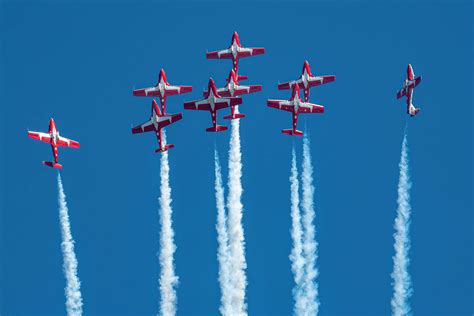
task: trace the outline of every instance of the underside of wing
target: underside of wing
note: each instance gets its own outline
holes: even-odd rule
[[[133,91],[133,96],[140,96],[161,97],[160,91],[154,87],[150,87],[152,88],[148,88],[138,89]]]
[[[28,131],[28,136],[33,139],[48,143],[50,143],[51,139],[50,135],[46,133],[38,132],[34,132]]]
[[[398,91],[397,94],[397,99],[399,99],[404,96],[406,95],[406,89],[402,89]]]
[[[291,112],[293,112],[293,106],[286,100],[267,100],[267,106],[281,110]]]
[[[265,50],[264,48],[241,48],[237,55],[240,57],[245,57],[257,55],[264,54]]]
[[[80,148],[80,146],[79,142],[73,140],[60,136],[58,140],[57,145],[60,146],[74,148]]]
[[[308,82],[309,82],[310,87],[311,87],[328,83],[335,81],[336,76],[332,75],[328,75],[326,76],[316,76],[310,77]]]
[[[303,103],[298,109],[298,113],[323,113],[324,111],[324,106],[310,103]]]
[[[226,50],[222,50],[210,52],[206,53],[206,58],[209,59],[232,59],[232,54],[229,49],[224,49]]]
[[[135,134],[147,132],[155,131],[155,128],[151,120],[148,120],[148,121],[141,124],[132,128],[132,133]]]
[[[174,114],[166,116],[163,116],[161,117],[159,122],[158,123],[158,129],[160,129],[164,127],[174,123],[182,119],[182,113],[177,113],[179,114]]]
[[[184,104],[184,108],[190,110],[204,110],[211,111],[211,108],[209,103],[206,98],[205,100],[201,100],[186,102]]]

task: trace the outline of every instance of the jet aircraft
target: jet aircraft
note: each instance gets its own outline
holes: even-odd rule
[[[55,122],[52,117],[49,122],[49,128],[48,133],[28,131],[28,136],[33,139],[45,142],[50,144],[53,152],[54,162],[43,161],[43,165],[58,169],[62,169],[62,165],[58,161],[58,147],[64,146],[62,147],[80,148],[79,142],[60,136],[59,131],[57,130]]]
[[[163,115],[166,115],[166,98],[169,96],[191,92],[192,90],[192,86],[175,86],[170,84],[167,80],[165,70],[161,69],[159,74],[158,81],[156,85],[152,87],[134,90],[133,93],[134,96],[142,96],[159,97],[162,109],[163,109]]]
[[[225,98],[221,97],[217,91],[217,89],[213,79],[210,78],[207,91],[204,96],[204,99],[186,102],[184,104],[184,108],[190,110],[205,110],[210,112],[211,114],[213,126],[206,129],[207,132],[218,132],[227,130],[227,126],[217,125],[217,111],[221,109],[231,107],[232,111],[232,119],[241,118],[246,115],[235,113],[234,107],[242,103],[242,99],[235,97]]]
[[[164,127],[174,123],[182,119],[182,113],[174,114],[163,114],[160,110],[159,106],[155,100],[153,100],[151,110],[151,116],[149,120],[137,126],[132,128],[132,133],[136,134],[155,131],[159,145],[159,148],[154,151],[157,153],[164,152],[174,147],[174,144],[164,144],[162,137],[162,130]]]
[[[265,50],[264,48],[247,48],[242,46],[240,42],[239,35],[234,31],[232,38],[231,45],[227,49],[216,51],[206,53],[206,59],[232,59],[233,63],[233,68],[236,73],[238,73],[238,66],[239,58],[247,57],[262,54],[264,54]],[[240,80],[245,80],[241,78]]]
[[[411,65],[412,64],[408,64],[407,71],[407,75],[406,79],[403,84],[402,89],[397,92],[397,100],[406,95],[406,100],[407,112],[411,117],[415,116],[420,110],[420,108],[416,108],[412,103],[413,99],[413,93],[416,86],[421,82],[422,78],[421,76],[415,77],[413,69]]]
[[[300,88],[304,91],[305,102],[309,102],[310,88],[320,85],[335,81],[336,76],[332,75],[318,76],[313,75],[308,61],[305,61],[302,69],[302,73],[299,79],[279,84],[278,85],[278,90],[283,90],[292,89],[293,85],[298,84]]]
[[[324,106],[305,102],[301,99],[300,90],[300,86],[297,84],[292,85],[292,86],[292,97],[288,100],[267,100],[267,106],[275,108],[280,110],[287,111],[292,113],[292,118],[293,124],[292,129],[286,129],[282,130],[283,135],[284,134],[296,136],[302,136],[304,133],[296,129],[298,120],[298,115],[301,113],[324,113]]]

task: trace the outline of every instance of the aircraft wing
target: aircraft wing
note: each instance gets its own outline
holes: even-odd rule
[[[248,86],[242,85],[240,85],[235,88],[235,93],[233,94],[238,95],[252,93],[261,91],[262,90],[262,86],[260,85],[252,85]]]
[[[281,110],[291,112],[293,112],[293,105],[287,100],[267,100],[267,106],[275,108]]]
[[[147,132],[155,131],[155,126],[154,126],[152,121],[150,120],[147,121],[139,125],[132,128],[132,133],[135,134]]]
[[[300,87],[300,88],[304,88],[303,84],[301,79],[298,79],[298,80],[286,82],[279,84],[278,85],[278,90],[286,90],[291,89],[294,84],[298,83]]]
[[[182,119],[182,113],[179,113],[170,115],[162,116],[159,119],[158,125],[158,129],[160,129],[164,127],[174,123]]]
[[[192,101],[184,103],[184,107],[185,109],[194,110],[202,110],[213,111],[213,110],[210,103],[207,98],[202,100]],[[237,105],[242,103],[242,100],[239,98],[216,98],[215,102],[214,103],[214,110],[216,111],[225,108],[229,107],[232,105]]]
[[[406,89],[402,89],[398,91],[397,94],[397,99],[401,99],[400,98],[406,95]]]
[[[28,131],[28,136],[33,139],[41,141],[48,143],[52,142],[51,141],[51,139],[50,134],[39,132],[34,132]]]
[[[415,80],[414,87],[415,87],[421,82],[422,78],[423,77],[419,76],[415,78]]]
[[[174,86],[170,85],[166,87],[166,95],[169,96],[180,94],[187,93],[192,91],[192,86]]]
[[[74,148],[80,148],[80,146],[79,142],[73,140],[60,136],[58,140],[57,145],[60,146]]]
[[[308,82],[310,87],[311,87],[328,83],[335,81],[336,77],[337,76],[332,75],[328,75],[326,76],[313,76],[309,78]],[[300,86],[301,88],[301,83]]]
[[[247,48],[241,47],[238,52],[238,56],[241,57],[245,57],[257,55],[264,54],[265,50],[264,48]]]
[[[158,88],[154,87],[150,87],[148,88],[138,89],[133,91],[133,96],[144,96],[157,97],[161,97],[161,94]]]
[[[233,56],[231,50],[229,49],[225,49],[223,50],[215,51],[206,53],[206,58],[209,59],[232,59]]]
[[[298,108],[298,113],[323,113],[324,111],[324,106],[305,102],[306,103],[302,103]]]

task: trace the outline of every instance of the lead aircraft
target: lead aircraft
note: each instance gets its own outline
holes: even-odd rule
[[[159,148],[154,151],[157,153],[164,152],[174,147],[174,144],[164,144],[162,137],[162,130],[164,127],[174,123],[182,119],[182,113],[174,114],[162,114],[158,105],[154,99],[152,103],[150,120],[147,121],[137,126],[132,128],[132,133],[136,134],[148,132],[155,132],[159,144]]]
[[[296,129],[298,120],[298,115],[301,113],[324,113],[324,106],[305,102],[301,98],[300,91],[300,87],[297,83],[292,86],[292,97],[288,100],[267,100],[267,106],[292,113],[292,118],[293,124],[292,129],[286,129],[282,130],[283,135],[284,134],[296,136],[302,136],[304,133]]]
[[[407,112],[411,117],[415,116],[420,110],[420,108],[416,108],[412,103],[413,99],[413,93],[416,86],[421,82],[422,78],[421,76],[415,77],[413,69],[411,65],[412,64],[408,64],[407,71],[407,76],[402,87],[402,89],[397,92],[397,100],[406,95],[406,100]]]
[[[264,48],[247,48],[242,46],[240,42],[239,35],[234,31],[232,38],[231,45],[227,49],[216,51],[206,53],[206,59],[232,59],[233,63],[233,68],[236,73],[238,73],[238,66],[239,58],[247,57],[257,55],[264,54],[265,50]],[[239,80],[244,80],[245,76],[241,76],[243,77]]]
[[[175,86],[170,84],[167,80],[165,70],[161,69],[159,74],[158,81],[156,85],[152,87],[134,90],[133,93],[134,96],[142,96],[159,97],[160,99],[161,106],[163,110],[163,114],[166,115],[166,98],[169,96],[191,92],[192,90],[192,86]]]
[[[336,76],[332,75],[316,76],[312,74],[310,66],[308,61],[305,61],[302,69],[302,73],[299,79],[279,84],[278,85],[278,90],[286,90],[291,89],[294,85],[298,84],[300,88],[304,90],[305,103],[309,101],[310,88],[320,85],[335,81]]]
[[[227,126],[217,125],[217,111],[221,109],[231,107],[232,113],[232,119],[241,118],[245,115],[237,113],[234,113],[234,107],[242,103],[242,99],[237,97],[223,98],[217,91],[217,89],[213,79],[209,78],[208,88],[204,95],[204,99],[186,102],[184,104],[184,108],[190,110],[202,110],[209,111],[211,115],[213,126],[206,129],[207,132],[218,132],[227,130]]]
[[[33,139],[45,142],[50,144],[53,152],[54,162],[45,161],[41,162],[46,166],[58,169],[62,169],[62,165],[58,161],[58,147],[64,146],[62,147],[80,148],[79,142],[60,136],[59,132],[56,127],[56,125],[52,117],[49,122],[49,128],[48,133],[28,131],[28,136]]]

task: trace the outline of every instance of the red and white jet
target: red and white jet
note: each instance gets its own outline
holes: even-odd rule
[[[422,78],[421,76],[415,77],[413,69],[411,65],[412,64],[408,64],[407,73],[407,77],[403,84],[402,89],[397,92],[397,100],[406,95],[406,100],[407,112],[411,117],[415,116],[420,110],[420,108],[417,108],[412,104],[414,88],[421,82]]]
[[[238,72],[238,64],[239,58],[247,57],[257,55],[264,54],[265,50],[264,48],[246,48],[241,46],[240,40],[237,32],[234,32],[232,38],[231,45],[227,49],[216,51],[206,53],[206,59],[232,59],[233,63],[233,68],[236,73]],[[241,80],[245,80],[242,77]]]
[[[163,152],[169,150],[175,146],[172,144],[164,144],[162,137],[162,130],[164,127],[174,123],[182,119],[182,113],[174,114],[162,114],[158,105],[154,99],[152,103],[150,120],[147,121],[137,126],[132,128],[132,133],[136,134],[148,132],[155,132],[159,143],[159,148],[155,150],[156,153]]]
[[[286,111],[292,112],[293,125],[292,129],[286,129],[282,130],[283,135],[284,134],[296,136],[302,136],[304,133],[296,129],[297,126],[298,116],[301,113],[324,113],[324,106],[310,103],[302,101],[300,93],[300,88],[298,84],[294,84],[292,87],[292,97],[288,100],[267,100],[267,106]]]
[[[242,114],[234,114],[234,107],[242,103],[242,99],[235,97],[225,98],[221,97],[217,91],[216,86],[213,79],[210,78],[207,91],[204,96],[204,99],[187,102],[184,103],[184,108],[190,110],[205,110],[210,112],[211,114],[213,126],[205,130],[211,132],[218,132],[227,130],[227,126],[217,125],[217,111],[221,109],[231,107],[233,115],[232,119],[233,118],[240,118],[245,116]]]
[[[336,76],[332,75],[318,76],[314,76],[311,72],[310,66],[308,62],[309,61],[305,61],[302,69],[302,73],[300,78],[296,80],[279,84],[278,85],[278,90],[283,90],[292,89],[293,85],[298,84],[301,89],[304,89],[305,102],[309,102],[310,88],[315,86],[324,84],[335,81]]]
[[[156,85],[152,87],[141,89],[134,90],[133,93],[134,96],[142,96],[159,97],[161,105],[163,110],[163,114],[166,115],[166,98],[169,96],[191,92],[192,90],[192,86],[176,86],[170,85],[167,80],[165,71],[161,68],[159,75],[158,81]]]
[[[54,158],[54,162],[43,161],[44,166],[48,166],[53,168],[62,169],[62,165],[58,163],[58,147],[62,146],[67,147],[76,148],[80,148],[79,142],[60,136],[59,132],[54,121],[52,117],[49,122],[49,128],[48,133],[28,131],[28,136],[33,139],[45,142],[50,144],[52,149]]]
[[[259,85],[249,85],[251,86],[240,85],[239,82],[238,77],[234,70],[232,69],[229,74],[228,78],[226,79],[227,83],[224,88],[219,88],[215,91],[222,97],[235,97],[240,96],[244,94],[248,94],[261,91],[263,86]],[[224,119],[233,119],[245,117],[245,114],[239,114],[235,113],[235,108],[233,105],[231,108],[231,115],[225,116],[224,115]],[[208,93],[208,89],[203,92],[205,98]]]

